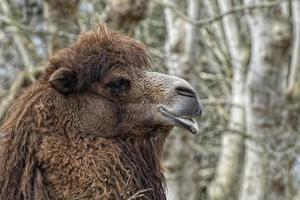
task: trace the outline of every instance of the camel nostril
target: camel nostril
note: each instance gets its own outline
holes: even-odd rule
[[[193,89],[185,87],[179,86],[178,85],[175,89],[176,92],[180,95],[191,97],[196,97],[196,93]]]

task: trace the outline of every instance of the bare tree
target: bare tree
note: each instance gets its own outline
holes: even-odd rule
[[[232,105],[230,113],[229,131],[224,134],[222,138],[222,148],[217,170],[216,178],[214,183],[210,188],[210,199],[214,200],[235,199],[237,196],[239,188],[237,183],[239,180],[239,171],[240,173],[243,166],[244,139],[242,134],[245,128],[244,108],[245,76],[248,58],[248,51],[244,45],[246,44],[242,42],[241,34],[237,20],[235,15],[229,15],[223,18],[223,23],[225,31],[226,39],[229,49],[233,70],[232,91],[232,95],[231,99]],[[219,0],[219,5],[222,12],[228,12],[233,6],[232,0]]]
[[[196,39],[197,29],[195,25],[188,23],[174,13],[174,10],[169,7],[165,7],[164,11],[167,29],[167,36],[165,45],[166,63],[169,73],[179,76],[187,78],[189,77],[189,68],[195,64],[198,50]],[[172,139],[168,142],[170,146],[174,147],[172,151],[169,152],[166,165],[170,167],[167,174],[168,182],[168,199],[173,200],[185,198],[186,199],[191,199],[195,198],[195,188],[191,177],[193,176],[193,168],[189,167],[187,163],[184,161],[189,155],[191,151],[185,141],[185,135],[178,133],[182,131],[177,129],[171,135]],[[187,9],[188,17],[193,20],[198,20],[198,0],[187,0]],[[184,3],[177,0],[166,0],[165,3],[173,8],[180,3]],[[181,173],[173,173],[171,168],[180,169]],[[187,184],[191,187],[187,190],[182,188]]]
[[[149,2],[150,1],[144,0],[110,0],[112,1],[107,1],[108,6],[107,4],[105,15],[105,19],[104,20],[112,29],[121,31],[128,34],[133,35],[134,31],[139,23],[146,15]]]
[[[293,14],[293,18],[294,40],[293,45],[294,43],[293,51],[291,69],[289,81],[289,97],[292,101],[296,102],[295,101],[300,98],[300,48],[300,1],[294,1],[292,2]]]
[[[48,34],[47,40],[48,54],[50,55],[59,49],[66,47],[70,44],[70,42],[74,40],[74,36],[79,33],[78,14],[79,4],[80,0],[71,0],[67,1],[61,0],[45,0],[44,3],[44,16],[47,22],[48,32],[51,34]],[[68,34],[58,34],[61,32],[70,33]]]
[[[291,37],[289,25],[280,12],[275,12],[275,8],[268,10],[256,10],[249,13],[249,24],[251,36],[252,46],[251,58],[249,72],[247,79],[246,100],[247,126],[247,132],[250,136],[246,144],[245,171],[241,196],[241,200],[264,200],[268,198],[268,192],[272,186],[270,174],[270,158],[266,150],[268,145],[265,141],[271,141],[272,138],[284,132],[280,122],[282,118],[282,110],[284,102],[284,95],[286,87],[286,81],[285,72],[288,68],[288,52]],[[256,4],[260,2],[255,0],[248,0],[247,5]],[[276,7],[277,10],[281,7]]]
[[[29,72],[28,76],[21,75],[17,77],[15,81],[12,85],[9,91],[9,95],[6,96],[2,101],[0,105],[0,122],[4,117],[7,111],[15,98],[17,94],[17,93],[23,84],[26,78],[30,80],[30,81],[34,81],[35,78],[29,73],[33,71],[33,63],[32,58],[30,54],[27,50],[27,45],[26,38],[18,28],[19,27],[13,27],[12,30],[13,39],[18,51],[25,69],[25,70]],[[13,14],[9,4],[6,0],[4,0],[0,2],[0,10],[3,14],[6,19],[13,21]]]

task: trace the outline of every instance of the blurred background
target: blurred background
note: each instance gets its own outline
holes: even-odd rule
[[[204,114],[199,121],[201,128],[200,134],[194,136],[176,128],[167,140],[163,165],[167,168],[168,200],[300,200],[300,63],[300,0],[81,0],[0,0],[0,125],[7,110],[22,89],[36,80],[40,72],[46,64],[49,57],[59,49],[66,47],[75,41],[79,33],[91,29],[96,23],[105,22],[112,29],[122,32],[144,43],[148,48],[154,70],[179,76],[186,79],[196,87],[204,107]]]

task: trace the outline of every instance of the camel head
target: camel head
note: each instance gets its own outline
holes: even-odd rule
[[[50,65],[46,73],[43,78],[45,82],[50,84],[52,89],[58,93],[57,97],[62,104],[63,110],[60,112],[72,113],[70,116],[78,118],[79,126],[84,134],[106,137],[141,137],[158,134],[156,130],[164,130],[166,135],[173,127],[179,127],[185,129],[194,134],[198,132],[198,126],[194,117],[201,115],[202,109],[199,99],[194,88],[186,81],[178,77],[150,71],[150,61],[143,45],[128,37],[109,31],[104,27],[100,27],[98,31],[89,32],[82,35],[76,44],[68,48],[61,50],[50,59]]]

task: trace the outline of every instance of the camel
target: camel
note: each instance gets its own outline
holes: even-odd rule
[[[165,180],[161,160],[164,142],[173,127],[179,127],[185,129],[194,134],[199,130],[195,117],[201,115],[202,106],[194,88],[186,81],[178,77],[159,73],[151,71],[151,63],[145,47],[135,40],[121,34],[109,30],[102,25],[95,29],[81,34],[77,42],[71,46],[60,50],[50,58],[45,70],[37,81],[23,91],[8,113],[0,129],[0,200],[90,199],[104,199],[108,200],[117,199],[139,199],[162,200],[166,199]]]

